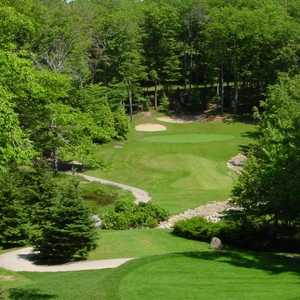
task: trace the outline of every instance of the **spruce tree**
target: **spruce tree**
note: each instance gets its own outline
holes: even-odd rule
[[[39,251],[41,259],[42,259],[54,262],[61,262],[68,261],[75,258],[84,258],[95,246],[95,228],[88,209],[84,205],[82,199],[79,194],[78,188],[78,184],[71,182],[65,187],[61,187],[62,190],[56,196],[56,201],[53,201],[54,204],[50,209],[49,213],[42,223],[39,227],[40,230],[38,235],[34,240],[34,246],[35,250]]]
[[[27,230],[28,229],[26,215],[24,211],[20,193],[20,188],[19,190],[15,174],[14,175],[8,171],[4,172],[2,171],[0,175],[0,247],[6,248],[18,246],[23,245],[26,243],[28,237]]]

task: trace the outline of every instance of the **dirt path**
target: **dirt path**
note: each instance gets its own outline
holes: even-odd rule
[[[133,258],[108,259],[102,260],[86,261],[82,261],[74,262],[58,265],[40,265],[36,264],[31,260],[33,252],[31,247],[27,247],[0,255],[0,267],[6,269],[13,271],[36,272],[62,272],[71,271],[92,270],[101,269],[116,268],[125,263],[133,259]]]
[[[151,197],[148,192],[138,188],[123,184],[108,180],[79,173],[76,173],[75,175],[83,178],[88,181],[93,182],[97,182],[103,184],[112,186],[128,191],[132,193],[135,199],[135,203],[146,203],[150,201]]]

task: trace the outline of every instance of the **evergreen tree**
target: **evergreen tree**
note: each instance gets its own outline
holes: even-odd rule
[[[78,190],[78,184],[73,183],[69,184],[61,190],[59,194],[56,195],[55,204],[50,208],[49,213],[43,220],[39,228],[39,234],[34,238],[33,243],[35,250],[40,251],[40,258],[55,262],[69,261],[74,258],[84,258],[95,246],[95,228],[89,211],[84,205]]]
[[[11,171],[7,170],[5,171],[1,170],[0,173],[0,247],[8,248],[23,245],[28,241],[28,221],[26,213],[24,210],[24,206],[22,202],[22,197],[19,186],[17,170]]]

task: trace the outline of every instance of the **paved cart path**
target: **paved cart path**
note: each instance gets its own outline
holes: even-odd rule
[[[31,247],[24,248],[8,252],[4,254],[0,255],[0,268],[7,269],[13,271],[36,272],[62,272],[71,271],[92,270],[114,268],[118,267],[123,264],[133,259],[134,258],[129,258],[109,259],[99,260],[81,261],[73,262],[57,265],[43,265],[35,264],[32,260],[33,255],[33,251]]]
[[[123,184],[108,180],[83,174],[79,173],[76,173],[75,175],[85,179],[86,180],[92,182],[97,182],[106,185],[108,185],[113,186],[130,192],[133,194],[136,203],[146,203],[150,201],[151,197],[148,192],[145,191],[139,188],[130,186],[125,184]]]

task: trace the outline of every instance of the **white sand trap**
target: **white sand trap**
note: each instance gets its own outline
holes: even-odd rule
[[[172,116],[163,116],[165,117],[160,117],[156,119],[159,121],[170,123],[183,124],[192,123],[196,121],[201,121],[199,120],[203,119],[203,116],[184,116],[180,117]]]
[[[168,129],[164,126],[165,125],[150,123],[144,123],[146,124],[141,124],[136,126],[135,129],[136,131],[145,132],[153,132],[164,131]]]

